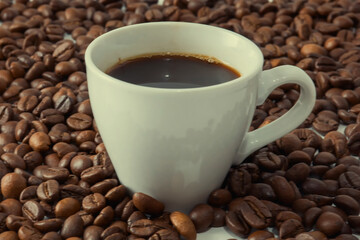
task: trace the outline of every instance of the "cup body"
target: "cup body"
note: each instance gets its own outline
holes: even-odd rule
[[[95,39],[88,47],[85,55],[88,84],[91,104],[97,126],[120,181],[132,192],[143,192],[163,202],[168,210],[179,210],[187,212],[194,204],[205,202],[210,192],[220,186],[233,162],[235,156],[245,134],[249,128],[255,108],[259,78],[261,74],[263,61],[261,52],[251,41],[237,34],[220,28],[199,24],[175,22],[161,22],[140,24],[114,30]],[[240,72],[240,78],[224,83],[206,87],[183,89],[172,89],[152,88],[131,84],[114,78],[103,72],[115,64],[118,60],[144,54],[164,52],[200,54],[216,58]]]

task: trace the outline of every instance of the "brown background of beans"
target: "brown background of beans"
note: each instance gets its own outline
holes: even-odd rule
[[[360,113],[360,0],[275,0],[270,3],[265,0],[166,0],[160,6],[153,0],[31,0],[0,0],[0,7],[0,139],[0,173],[1,185],[0,208],[0,240],[55,240],[170,239],[196,239],[196,232],[203,232],[212,227],[226,227],[236,235],[254,240],[265,239],[356,239],[355,234],[360,234]],[[214,25],[243,35],[252,40],[260,47],[265,59],[264,70],[285,64],[295,65],[305,70],[315,83],[317,94],[315,107],[304,123],[297,129],[254,153],[242,164],[231,168],[220,189],[214,189],[206,203],[199,203],[188,215],[180,212],[166,212],[162,203],[142,193],[129,195],[126,188],[119,182],[93,119],[88,93],[84,62],[84,53],[89,43],[102,34],[123,26],[152,21],[183,21]],[[288,111],[298,99],[299,87],[289,84],[274,89],[263,105],[257,107],[250,131],[270,123]],[[339,125],[345,125],[344,133],[338,131]],[[272,226],[273,232],[267,231]]]

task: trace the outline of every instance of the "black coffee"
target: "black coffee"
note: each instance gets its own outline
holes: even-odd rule
[[[194,88],[214,85],[230,81],[240,77],[240,75],[237,71],[215,59],[207,57],[199,56],[174,55],[168,54],[160,54],[158,55],[151,55],[143,56],[118,63],[113,67],[109,69],[108,74],[118,79],[134,84],[159,88]]]

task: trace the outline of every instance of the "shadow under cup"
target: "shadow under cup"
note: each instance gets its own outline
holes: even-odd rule
[[[261,52],[255,44],[240,35],[220,28],[199,24],[175,22],[162,22],[158,23],[147,23],[124,27],[105,34],[94,40],[87,49],[85,56],[87,75],[91,105],[98,128],[121,183],[125,185],[131,192],[143,192],[163,202],[168,210],[179,210],[187,212],[196,204],[205,202],[210,192],[221,185],[231,165],[245,133],[250,125],[255,107],[257,92],[257,80],[262,71],[263,59]],[[221,84],[198,88],[176,89],[152,88],[131,84],[111,77],[104,72],[120,60],[146,54],[166,53],[164,52],[199,54],[215,58],[239,71],[242,77]]]

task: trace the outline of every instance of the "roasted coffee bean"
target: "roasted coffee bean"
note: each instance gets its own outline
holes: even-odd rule
[[[178,233],[170,229],[161,229],[152,235],[149,239],[150,240],[167,239],[179,240],[180,239]]]
[[[90,187],[90,189],[93,193],[97,192],[103,194],[104,196],[107,192],[118,184],[118,181],[115,179],[106,179],[102,181],[97,183]]]
[[[80,211],[76,214],[79,215],[83,221],[84,225],[84,227],[88,226],[92,224],[94,220],[94,218],[91,214],[86,212],[87,211],[80,210],[82,211]]]
[[[80,176],[82,180],[83,180],[91,184],[102,180],[106,177],[107,173],[105,168],[101,165],[97,165],[99,166],[94,166],[86,169],[82,171]]]
[[[161,215],[164,209],[164,204],[148,195],[138,192],[140,193],[135,193],[133,196],[133,200],[135,207],[141,211],[146,214],[155,215]]]
[[[26,179],[30,179],[28,178],[32,175],[31,174],[24,170],[19,168],[15,168],[14,171],[14,173],[17,173],[24,177]]]
[[[36,191],[38,197],[42,200],[51,202],[58,199],[60,194],[59,183],[55,180],[48,180],[48,181],[41,183],[38,187]]]
[[[275,221],[276,225],[277,228],[280,229],[281,225],[286,221],[290,219],[294,219],[299,221],[300,222],[302,221],[301,217],[297,214],[293,212],[289,211],[283,211],[276,215]]]
[[[332,153],[326,152],[321,152],[317,154],[313,162],[314,164],[319,165],[330,165],[336,163],[336,158]]]
[[[245,221],[251,226],[258,229],[263,229],[270,225],[270,223],[272,215],[269,209],[259,200],[255,197],[251,196],[247,196],[239,202],[239,206],[238,207],[239,211],[242,215]]]
[[[55,180],[60,182],[64,181],[68,178],[69,174],[69,173],[68,169],[59,167],[51,167],[53,168],[48,168],[43,170],[42,175],[43,179],[48,180]]]
[[[41,240],[60,240],[62,239],[60,235],[56,232],[49,232],[45,234],[44,234]]]
[[[51,144],[49,136],[46,133],[42,132],[37,132],[33,134],[32,134],[29,140],[29,144],[30,146],[33,150],[41,152],[42,151],[46,151],[49,149],[49,145]]]
[[[8,215],[6,213],[0,212],[0,223],[1,223],[0,227],[1,231],[5,231],[7,226],[5,226],[7,217]],[[12,216],[16,218],[19,216],[11,215],[9,216]]]
[[[316,223],[316,226],[317,228],[328,236],[333,236],[339,234],[344,224],[344,222],[340,216],[334,213],[330,212],[323,212],[319,217]]]
[[[76,154],[75,152],[71,152],[66,154],[58,161],[57,167],[58,165],[58,167],[69,168],[70,163],[72,159],[73,158],[77,155]],[[57,155],[58,154],[55,154],[51,155],[54,159],[59,159]],[[53,160],[56,161],[58,160]]]
[[[67,76],[74,72],[78,70],[75,64],[70,61],[62,61],[58,63],[57,63],[54,70],[57,75],[63,76]]]
[[[15,149],[17,146],[17,144],[15,143],[10,143],[6,144],[3,148],[3,152],[8,153],[14,153]]]
[[[335,196],[336,194],[336,192],[339,187],[338,182],[335,180],[323,180],[323,181],[326,185],[327,190],[328,192],[328,196]]]
[[[28,200],[30,201],[25,202],[22,208],[22,210],[23,216],[24,216],[33,222],[42,220],[44,218],[45,214],[43,207],[37,202],[33,200]]]
[[[322,213],[322,212],[321,208],[315,207],[311,207],[304,213],[303,220],[304,224],[306,228],[311,228],[316,222],[318,218]]]
[[[63,142],[57,142],[53,147],[53,149],[57,154],[60,158],[64,157],[65,155],[69,153],[78,151],[78,148],[75,146],[74,145]]]
[[[323,174],[323,179],[330,179],[337,180],[341,174],[343,174],[347,169],[345,165],[343,164],[336,165],[338,166],[332,168],[325,172],[324,176]]]
[[[286,239],[292,237],[294,237],[299,234],[305,231],[301,221],[294,219],[288,219],[281,224],[279,230],[279,235],[281,239]]]
[[[32,95],[25,96],[21,97],[18,103],[17,108],[21,111],[30,111],[34,109],[38,103],[38,98],[36,96]]]
[[[213,208],[214,216],[213,220],[211,224],[211,227],[221,227],[225,226],[226,222],[225,221],[226,212],[223,209],[219,208]]]
[[[115,240],[119,239],[122,240],[126,239],[126,238],[125,234],[121,233],[116,233],[114,234],[113,234],[107,237],[106,240]],[[136,235],[132,235],[136,238],[138,237]],[[130,234],[129,236],[131,236]]]
[[[305,44],[301,49],[300,51],[303,56],[308,57],[314,55],[312,54],[323,55],[327,55],[327,51],[322,46],[312,43],[308,43],[310,44]]]
[[[17,233],[14,231],[5,231],[7,232],[2,232],[0,235],[0,240],[17,240],[19,239]]]
[[[83,236],[84,240],[97,240],[101,239],[101,234],[104,230],[103,228],[95,225],[92,225],[85,228]]]
[[[296,183],[302,183],[306,180],[310,173],[310,168],[308,164],[301,162],[294,165],[286,171],[285,176],[289,181],[292,181]]]
[[[18,200],[10,198],[8,199],[6,199],[0,202],[0,207],[2,208],[2,212],[7,213],[5,214],[12,215],[21,216],[22,212],[21,207],[22,209],[22,205],[21,204]]]
[[[42,236],[43,236],[37,229],[33,227],[28,225],[23,225],[25,226],[21,226],[18,231],[18,236],[20,240],[41,240]]]
[[[360,216],[356,216],[357,215],[353,216],[348,216],[348,220],[349,224],[353,230],[357,233],[359,233],[360,231]]]
[[[322,195],[314,194],[307,194],[309,195],[304,195],[303,197],[316,203],[317,206],[321,206],[328,205],[333,203],[333,197],[326,196]]]
[[[321,147],[323,151],[332,152],[334,153],[337,158],[343,157],[343,156],[347,154],[347,150],[348,152],[346,141],[347,143],[346,137],[341,133],[337,131],[332,131],[328,133],[325,136]]]
[[[328,191],[326,184],[322,181],[318,179],[314,178],[308,178],[302,185],[303,192],[306,194],[311,194],[328,195],[329,192]]]
[[[57,46],[52,55],[57,61],[66,61],[70,59],[74,53],[75,52],[74,45],[72,41],[65,41],[63,42]]]
[[[74,214],[74,215],[69,216],[64,222],[60,232],[63,238],[78,237],[82,236],[83,233],[84,223],[82,219],[78,214]]]
[[[77,110],[80,114],[81,113],[91,116],[92,116],[92,110],[91,108],[89,99],[83,101],[78,105]]]
[[[258,199],[262,199],[266,200],[273,201],[276,199],[276,195],[274,192],[274,191],[271,186],[265,183],[256,183],[251,185],[251,189],[249,193],[249,195],[251,195],[257,197]]]
[[[338,214],[345,222],[347,219],[347,214],[342,210],[340,208],[328,205],[324,205],[326,206],[322,206],[321,208],[323,212],[332,212]]]
[[[360,132],[358,132],[353,134],[349,137],[348,144],[349,150],[352,154],[356,155],[360,153],[359,149],[360,139]]]
[[[339,67],[339,65],[336,61],[329,57],[325,56],[320,56],[315,62],[315,68],[316,70],[325,72],[334,71]]]
[[[228,179],[229,187],[230,191],[233,193],[237,196],[245,196],[248,192],[250,190],[251,184],[251,177],[249,173],[246,170],[242,169],[231,169],[229,175],[229,181]]]
[[[213,221],[214,217],[214,212],[213,208],[209,205],[205,204],[198,204],[193,208],[189,214],[190,219],[192,220],[195,226],[197,232],[203,232],[207,230],[210,226]]]
[[[64,183],[65,184],[78,184],[79,182],[79,178],[76,176],[72,174],[70,174],[68,178]]]
[[[357,236],[356,238],[353,234],[341,234],[339,235],[334,239],[339,240],[357,240]]]
[[[335,120],[329,118],[323,117],[318,117],[316,118],[315,118],[312,124],[315,130],[324,135],[329,132],[332,131],[337,130],[339,125],[339,122]]]
[[[226,226],[236,235],[242,237],[244,237],[250,233],[250,228],[247,224],[245,220],[243,218],[241,214],[238,214],[232,211],[228,211],[226,214],[225,221],[226,219]]]
[[[31,152],[27,152],[23,157],[23,158],[28,170],[32,170],[36,167],[42,164],[43,162],[43,158],[41,154],[39,152],[35,151],[29,151]]]
[[[194,225],[190,218],[185,214],[177,211],[170,213],[170,218],[171,222],[175,228],[179,233],[181,235],[187,239],[191,239],[192,240],[196,239],[196,230]]]
[[[346,124],[351,124],[356,122],[357,115],[351,112],[347,112],[349,111],[343,109],[339,109],[338,111],[338,115],[341,121]]]
[[[360,198],[360,190],[355,189],[351,188],[339,188],[336,193],[339,195],[346,195],[350,196],[355,199],[359,202]]]
[[[127,192],[125,186],[121,185],[118,186],[113,188],[106,193],[105,197],[107,201],[114,202],[120,202],[126,196]]]
[[[127,220],[128,227],[129,226],[134,222],[141,219],[145,219],[146,218],[145,214],[141,213],[143,212],[138,211],[134,211],[129,217]]]
[[[130,228],[130,232],[140,237],[148,237],[155,233],[158,229],[151,220],[147,219],[141,219],[131,224]]]
[[[85,114],[80,113],[76,113],[72,115],[67,119],[67,124],[72,128],[76,130],[85,130],[91,126],[92,122],[92,118],[89,116]]]
[[[24,78],[29,81],[34,79],[40,77],[42,73],[46,71],[46,67],[44,63],[42,62],[37,62],[33,64],[27,72]]]
[[[340,187],[345,188],[354,188],[360,190],[360,176],[353,172],[344,172],[346,173],[342,173],[339,177],[339,183]]]
[[[108,207],[103,208],[100,212],[98,216],[94,219],[94,224],[100,226],[106,226],[111,223],[114,217],[114,211],[112,207],[110,206],[106,206]]]
[[[268,231],[264,230],[260,230],[256,231],[249,235],[247,239],[252,240],[263,240],[271,238],[275,237],[274,236],[274,234]]]
[[[29,145],[24,143],[18,145],[17,146],[14,151],[14,153],[20,156],[20,157],[24,157],[27,153],[31,152],[31,149]],[[27,164],[27,167],[31,169],[31,171],[32,169],[33,171],[32,166],[31,164]]]
[[[288,160],[291,165],[302,162],[308,164],[308,166],[311,162],[311,157],[306,152],[298,150],[295,150],[287,156]]]
[[[334,199],[334,204],[339,208],[345,211],[347,214],[352,215],[358,215],[360,210],[360,208],[359,204],[355,199],[350,196],[346,195],[337,195]]]
[[[61,229],[62,223],[63,225],[63,220],[58,218],[52,218],[50,219],[46,219],[39,221],[38,221],[34,223],[34,227],[41,232],[46,233],[44,232],[48,232],[55,231],[56,232]]]
[[[44,124],[49,125],[54,125],[58,123],[63,123],[64,121],[64,117],[60,111],[56,109],[49,108],[42,111],[41,111],[40,115],[40,119]]]
[[[296,196],[294,190],[286,179],[287,178],[285,178],[281,176],[274,176],[269,179],[269,182],[275,193],[278,199],[283,203],[287,205],[290,205],[296,198]]]
[[[107,173],[107,174],[111,175],[114,170],[113,165],[112,167],[112,163],[110,159],[110,158],[106,152],[106,151],[102,152],[97,153],[93,159],[94,166],[96,166],[100,165],[104,166],[105,170]],[[98,135],[96,135],[94,141],[100,143],[102,142],[101,137]],[[96,139],[99,138],[101,139]]]
[[[82,204],[82,206],[85,211],[89,213],[97,213],[106,206],[106,201],[104,196],[99,193],[96,193],[88,195],[83,199]]]
[[[24,159],[17,155],[13,153],[5,153],[1,155],[1,159],[5,164],[8,167],[13,169],[18,168],[22,169],[26,169],[26,165]]]
[[[88,156],[82,155],[77,155],[72,158],[70,164],[70,168],[73,174],[80,176],[80,175],[84,170],[89,168],[93,166],[93,162],[92,161]]]
[[[55,101],[54,105],[55,109],[61,112],[62,113],[69,113],[72,108],[74,104],[74,101],[67,95],[62,95]]]
[[[286,211],[291,209],[289,208],[275,203],[267,200],[261,200],[261,201],[270,211],[273,217],[273,221],[275,217],[278,213],[279,213],[283,211]],[[230,210],[230,207],[229,208]]]
[[[254,160],[257,164],[261,168],[265,171],[271,171],[280,170],[283,164],[281,159],[276,155],[270,152],[263,152],[256,155]]]
[[[50,167],[46,165],[40,165],[36,167],[33,171],[34,176],[39,178],[42,179],[43,179],[43,171],[48,168]]]
[[[14,173],[8,173],[2,177],[1,182],[1,191],[2,195],[6,198],[13,198],[18,199],[21,193],[26,187],[26,179],[22,176],[20,174]]]
[[[64,198],[62,199],[56,204],[54,212],[55,212],[55,216],[58,218],[66,218],[74,214],[80,210],[81,206],[81,204],[77,199],[68,197],[70,198]]]
[[[343,228],[342,226],[341,233],[344,234],[348,234],[352,233],[351,227],[350,227],[348,223],[344,223]]]
[[[214,207],[219,207],[227,205],[231,200],[231,193],[226,189],[216,189],[209,194],[208,201],[209,204]]]
[[[292,207],[296,213],[300,214],[304,214],[309,208],[316,207],[316,203],[315,202],[308,199],[303,198],[299,198],[293,202]]]
[[[10,230],[14,231],[18,231],[18,229],[22,226],[28,225],[31,226],[32,224],[32,222],[28,219],[24,217],[20,216],[10,215],[6,217],[6,214],[5,213],[1,213],[5,215],[1,216],[0,217],[4,217],[4,219],[6,218],[6,227]]]
[[[302,143],[300,139],[294,134],[288,134],[276,141],[276,142],[279,147],[287,154],[288,154],[296,150],[300,150],[302,147]]]
[[[74,198],[80,201],[82,201],[85,196],[89,194],[90,194],[90,190],[88,188],[84,188],[78,185],[70,184],[66,184],[68,185],[62,186],[60,191],[63,198],[70,197]]]
[[[127,226],[125,222],[120,221],[116,221],[112,224],[101,233],[101,237],[102,239],[106,239],[107,237],[112,235],[116,233],[120,233],[123,234],[127,232]]]
[[[295,239],[297,240],[306,239],[312,240],[323,239],[327,239],[325,234],[319,231],[312,231],[310,232],[305,232],[297,235]]]
[[[118,215],[119,215],[121,220],[126,221],[128,221],[127,220],[135,210],[135,206],[134,205],[133,200],[128,200],[130,201],[125,201],[122,209],[121,210],[119,209],[114,209],[117,210],[116,213]]]

